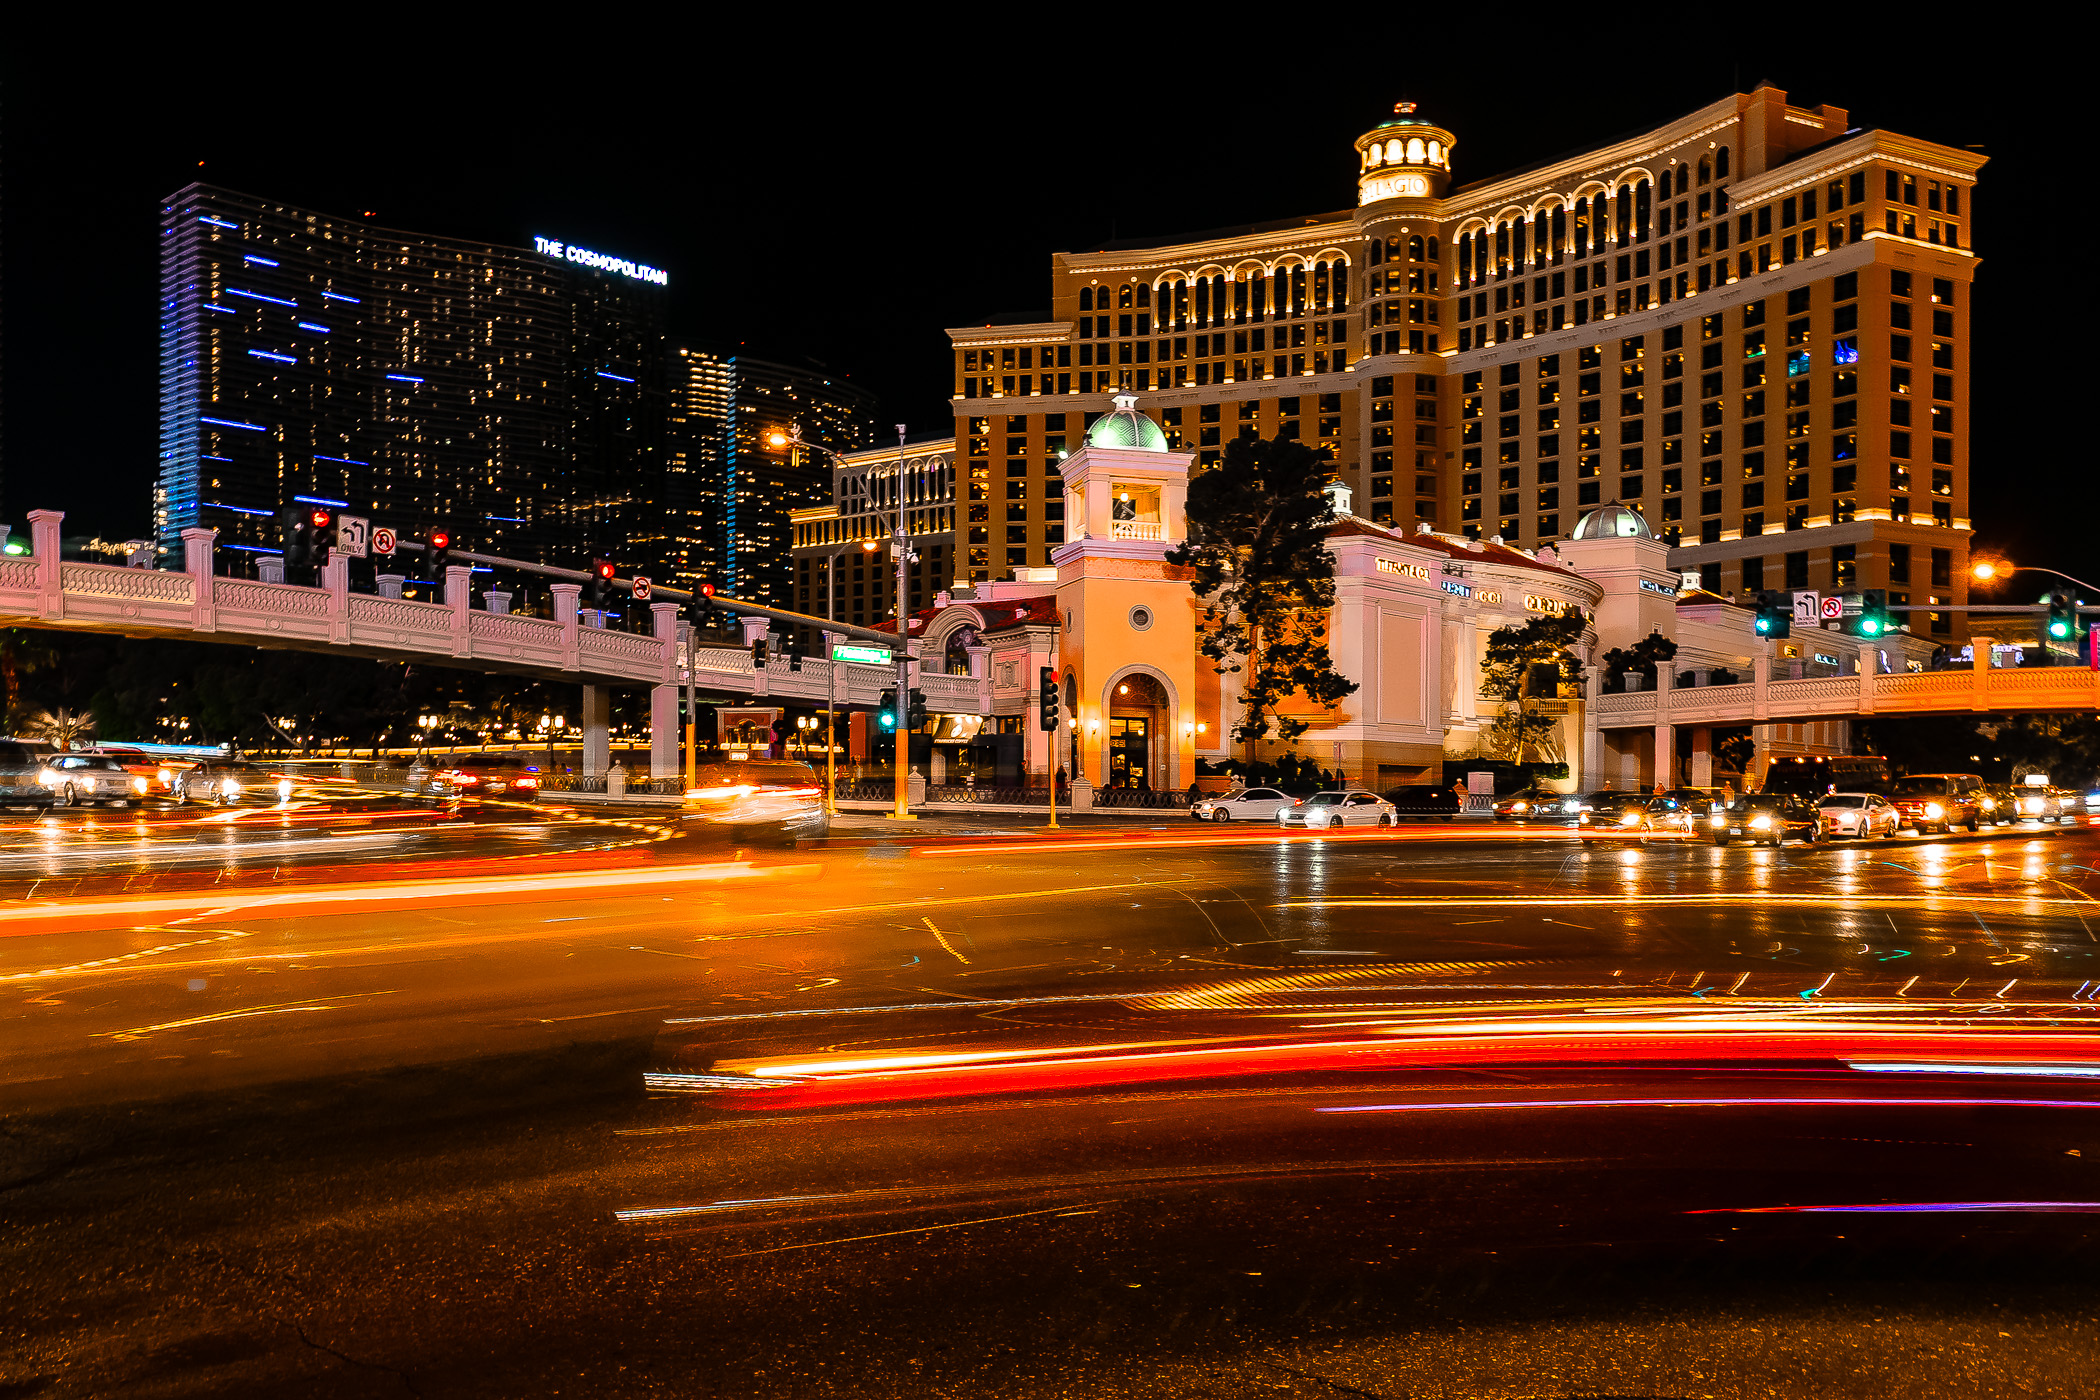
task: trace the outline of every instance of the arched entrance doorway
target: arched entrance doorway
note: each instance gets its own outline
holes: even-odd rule
[[[1173,746],[1171,705],[1165,688],[1154,676],[1134,671],[1115,681],[1109,689],[1107,708],[1105,784],[1110,788],[1164,792],[1172,785],[1171,765]]]

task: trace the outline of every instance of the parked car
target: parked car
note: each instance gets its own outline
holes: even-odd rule
[[[2044,823],[2073,822],[2085,811],[2082,796],[2065,788],[2045,787],[2021,787],[2016,794],[2016,811],[2018,820],[2029,820]]]
[[[1849,836],[1864,839],[1876,836],[1896,837],[1902,825],[1902,816],[1894,804],[1875,793],[1831,793],[1822,798],[1818,804],[1826,834],[1833,836]]]
[[[1235,788],[1222,794],[1201,798],[1189,808],[1192,819],[1220,822],[1239,820],[1271,821],[1284,808],[1294,805],[1294,799],[1273,788],[1258,787],[1254,788]]]
[[[1395,787],[1383,794],[1383,801],[1390,805],[1396,820],[1400,818],[1451,821],[1460,813],[1461,805],[1455,793],[1447,787],[1426,784]]]
[[[145,781],[135,777],[114,759],[94,754],[62,753],[46,758],[38,779],[51,790],[54,805],[61,807],[94,803],[122,806],[145,797]]]
[[[1793,793],[1761,793],[1740,797],[1708,818],[1710,836],[1716,846],[1725,846],[1737,839],[1753,844],[1766,843],[1777,846],[1789,837],[1797,837],[1813,845],[1822,837],[1822,819],[1818,809],[1808,797]]]
[[[1972,832],[1980,828],[1983,814],[1981,803],[1985,795],[1983,780],[1974,774],[1944,773],[1909,775],[1895,780],[1891,796],[1907,822],[1921,833],[1950,831],[1956,825],[1964,825]]]
[[[540,770],[521,753],[509,752],[460,754],[449,766],[430,770],[423,787],[434,795],[458,797],[507,797],[517,801],[537,797],[540,786]]]
[[[737,842],[748,842],[762,837],[787,842],[806,836],[822,836],[829,830],[821,779],[812,766],[796,760],[757,760],[701,765],[685,795],[685,817]]]
[[[1303,801],[1279,812],[1277,819],[1281,827],[1322,829],[1353,826],[1392,826],[1396,817],[1392,804],[1369,792],[1350,790],[1330,790],[1316,793]]]
[[[1573,794],[1561,794],[1539,789],[1526,789],[1496,799],[1492,808],[1494,821],[1521,824],[1540,822],[1565,824],[1575,819],[1581,798]]]
[[[205,760],[178,776],[175,794],[176,803],[199,803],[233,806],[244,802],[279,803],[289,800],[294,790],[293,779],[247,760]]]
[[[54,800],[54,789],[41,781],[46,755],[37,745],[17,740],[0,740],[0,806],[19,806],[42,807],[51,805]]]
[[[1653,796],[1630,792],[1599,794],[1599,800],[1577,816],[1583,835],[1648,834],[1658,832],[1692,833],[1701,814],[1668,795]]]

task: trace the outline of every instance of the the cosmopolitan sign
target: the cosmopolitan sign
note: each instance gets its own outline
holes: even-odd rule
[[[536,236],[533,241],[537,252],[549,257],[619,274],[627,277],[661,286],[667,284],[667,273],[660,269],[603,254],[575,245]]]

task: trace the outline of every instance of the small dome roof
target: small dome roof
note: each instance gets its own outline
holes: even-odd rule
[[[1114,397],[1115,410],[1097,421],[1086,433],[1086,444],[1090,446],[1164,452],[1170,450],[1162,429],[1151,419],[1135,410],[1136,396],[1124,394]]]
[[[1615,501],[1585,513],[1578,521],[1571,536],[1574,540],[1625,537],[1655,539],[1652,529],[1641,514]]]

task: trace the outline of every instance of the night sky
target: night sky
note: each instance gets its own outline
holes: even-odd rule
[[[815,358],[880,396],[880,419],[922,433],[948,430],[946,327],[1048,309],[1048,254],[1117,238],[1173,234],[1349,207],[1356,167],[1350,142],[1406,96],[1456,134],[1456,177],[1466,183],[1664,121],[1768,77],[1799,103],[1845,105],[1853,122],[1986,151],[1972,221],[1984,258],[1974,302],[1973,505],[1980,543],[2078,574],[2089,560],[2093,465],[2060,428],[2089,398],[2069,342],[2090,317],[2082,260],[2083,150],[2013,94],[2053,91],[2056,60],[1991,52],[1966,39],[1899,52],[1818,32],[1798,52],[1642,39],[1594,62],[1544,43],[1555,57],[1410,80],[1400,57],[1358,63],[1342,30],[1327,30],[1332,70],[1315,78],[1302,58],[1273,56],[1260,27],[1194,44],[1215,60],[1187,95],[1165,77],[1200,31],[1129,33],[1047,51],[1017,40],[880,57],[879,44],[810,49],[803,35],[748,33],[718,47],[680,39],[676,63],[634,58],[653,47],[549,34],[558,62],[499,58],[468,32],[419,38],[411,72],[399,46],[288,44],[283,52],[172,41],[148,63],[10,41],[0,62],[0,198],[4,200],[4,455],[0,518],[24,531],[28,508],[57,506],[75,530],[147,535],[157,422],[155,290],[159,199],[194,179],[405,229],[525,246],[539,233],[669,269],[674,335],[694,345]],[[1953,70],[2008,94],[1997,103],[1949,86]],[[2019,408],[2040,390],[2061,405],[2039,418]],[[794,70],[766,72],[776,41]],[[1070,61],[1064,77],[1036,65]]]

